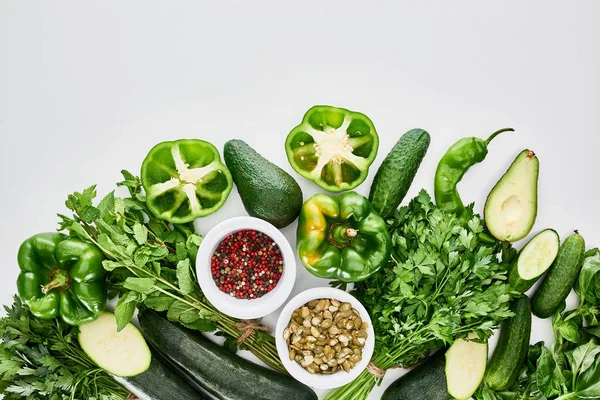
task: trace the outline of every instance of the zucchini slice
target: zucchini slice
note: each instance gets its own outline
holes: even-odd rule
[[[558,233],[552,229],[547,229],[542,231],[535,236],[524,246],[519,255],[516,262],[511,269],[509,273],[508,282],[512,288],[522,293],[530,289],[540,276],[549,269],[556,258],[560,247],[560,241]]]
[[[446,353],[446,377],[449,394],[459,400],[465,400],[470,398],[472,394],[476,391],[483,379],[485,373],[488,355],[488,347],[487,343],[478,343],[473,341],[462,339],[457,339],[452,345]]]
[[[140,331],[131,322],[121,331],[117,333],[117,323],[114,314],[105,311],[99,318],[92,322],[79,327],[78,341],[83,350],[101,368],[114,375],[123,377],[134,376],[146,371],[149,367],[151,362],[151,352]]]

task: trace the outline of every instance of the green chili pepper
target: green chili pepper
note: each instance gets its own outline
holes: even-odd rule
[[[297,234],[297,244],[298,256],[307,269],[314,275],[324,278],[337,279],[346,282],[356,282],[364,280],[379,270],[389,259],[392,245],[385,221],[376,213],[368,199],[354,192],[348,192],[338,197],[322,194],[316,194],[304,203],[300,213]]]
[[[33,315],[42,319],[52,319],[60,316],[68,324],[78,326],[95,320],[104,310],[107,297],[107,289],[105,279],[105,273],[102,263],[104,257],[101,251],[95,246],[59,233],[40,233],[26,240],[21,246],[18,253],[18,263],[21,270],[17,282],[18,294],[30,308]]]
[[[457,190],[457,185],[461,180],[470,167],[483,161],[488,153],[488,145],[498,134],[508,131],[515,131],[511,128],[504,128],[493,133],[490,137],[485,140],[474,137],[463,138],[458,141],[449,148],[440,161],[435,174],[434,187],[435,198],[437,205],[441,210],[454,213],[461,217],[465,211],[465,207]]]

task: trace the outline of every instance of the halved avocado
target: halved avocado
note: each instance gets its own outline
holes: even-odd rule
[[[539,162],[533,151],[525,149],[521,152],[492,190],[488,196],[484,211],[484,216],[487,227],[491,234],[499,240],[504,241],[514,242],[526,237],[533,227],[537,214],[537,209]]]

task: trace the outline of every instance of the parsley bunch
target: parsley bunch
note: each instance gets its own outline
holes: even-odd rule
[[[97,205],[93,204],[96,194],[95,186],[67,196],[66,207],[73,212],[73,216],[59,215],[61,221],[59,230],[66,230],[73,236],[96,245],[108,257],[103,263],[105,269],[110,273],[109,280],[112,296],[120,295],[115,311],[119,330],[131,320],[137,306],[147,307],[160,312],[167,312],[168,319],[199,331],[212,332],[218,329],[220,335],[225,336],[227,348],[235,350],[235,340],[244,333],[235,327],[239,321],[220,312],[205,298],[198,285],[194,269],[196,255],[202,239],[195,231],[193,224],[170,224],[156,217],[148,208],[139,178],[126,171],[122,171],[125,180],[116,185],[128,187],[130,197],[116,197],[114,191],[105,196]],[[266,364],[281,372],[286,372],[278,356],[274,338],[266,332],[255,331],[243,342],[242,347],[249,350]]]
[[[100,400],[122,400],[128,397],[129,392],[112,379],[106,372],[96,366],[77,344],[77,328],[69,326],[60,319],[50,320],[42,320],[33,316],[20,298],[16,297],[11,307],[5,307],[7,316],[0,320],[1,341],[0,346],[0,391],[6,400],[17,399],[39,399],[60,400],[77,399]]]
[[[372,361],[379,368],[385,370],[399,365],[412,366],[428,355],[431,350],[451,344],[454,340],[475,333],[480,341],[487,339],[500,322],[513,315],[508,306],[513,294],[505,283],[508,265],[516,253],[509,246],[503,245],[485,233],[483,220],[469,208],[465,217],[459,218],[436,207],[426,192],[422,191],[410,204],[396,212],[389,228],[394,246],[391,262],[377,274],[357,285],[354,293],[367,309],[373,322],[375,333],[375,351]],[[353,382],[330,393],[326,399],[343,400],[350,399],[354,400],[365,399],[374,386],[382,381],[366,370]],[[501,263],[498,256],[504,252],[504,259]]]

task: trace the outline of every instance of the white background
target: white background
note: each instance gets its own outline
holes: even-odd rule
[[[336,105],[363,112],[373,120],[380,137],[380,151],[369,178],[357,190],[366,195],[376,168],[402,133],[418,126],[431,132],[432,144],[408,196],[414,196],[421,187],[431,191],[436,163],[451,143],[464,136],[487,137],[492,131],[509,125],[517,130],[495,139],[485,162],[470,171],[459,188],[465,202],[475,201],[480,211],[490,189],[520,150],[528,147],[537,153],[541,163],[539,213],[534,232],[552,226],[564,237],[578,228],[591,248],[600,245],[599,221],[600,175],[597,158],[600,145],[600,3],[595,1],[415,2],[234,1],[213,2],[185,1],[0,1],[0,208],[2,215],[0,301],[9,303],[15,290],[17,248],[24,239],[37,232],[54,230],[67,194],[97,182],[100,196],[112,190],[122,168],[137,172],[149,148],[161,141],[182,138],[208,139],[220,149],[226,140],[239,137],[290,173],[300,182],[306,199],[319,187],[293,173],[282,148],[287,134],[313,104]],[[221,211],[196,223],[202,235],[224,218],[246,214],[235,189]],[[294,293],[327,282],[309,276],[301,267]],[[549,321],[535,320],[532,341],[552,338]],[[283,231],[294,245],[295,223]],[[387,374],[384,387],[402,372],[394,371]],[[379,398],[382,388],[373,392],[372,399]]]

